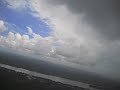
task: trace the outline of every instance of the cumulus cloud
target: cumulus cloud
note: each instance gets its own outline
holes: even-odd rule
[[[0,32],[1,32],[5,31],[6,27],[4,21],[0,20]]]
[[[36,34],[35,35],[33,38],[31,38],[27,35],[22,35],[18,33],[9,32],[7,36],[8,37],[2,36],[0,38],[0,45],[4,47],[9,47],[13,49],[15,49],[19,51],[23,51],[23,50],[29,53],[38,54],[38,55],[41,54],[46,56],[47,55],[49,56],[51,54],[52,46],[50,42],[45,38],[42,38],[40,35]]]

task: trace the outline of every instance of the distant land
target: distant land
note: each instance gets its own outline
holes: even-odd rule
[[[99,76],[92,73],[87,72],[85,71],[79,70],[79,71],[76,69],[64,66],[59,65],[59,66],[52,63],[33,59],[25,56],[20,56],[22,55],[15,54],[8,52],[1,51],[0,54],[0,63],[2,64],[9,65],[15,67],[21,68],[32,71],[42,73],[48,75],[56,76],[58,77],[65,78],[67,79],[76,81],[85,83],[90,85],[90,87],[94,87],[99,89],[102,90],[120,90],[120,83],[110,80],[107,79]],[[24,85],[26,85],[25,89],[26,88],[32,88],[28,90],[50,90],[50,88],[48,89],[34,89],[30,86],[33,85],[34,87],[34,84],[31,84],[34,82],[34,78],[37,78],[38,84],[36,84],[36,87],[44,87],[48,87],[41,84],[44,86],[38,86],[40,85],[39,83],[41,78],[39,77],[30,77],[30,81],[27,77],[28,76],[29,78],[29,75],[26,75],[22,73],[17,73],[14,71],[6,69],[1,67],[0,70],[0,80],[2,84],[2,86],[6,85],[8,87],[12,85],[16,87],[16,84],[18,84],[18,87],[24,88]],[[54,87],[56,87],[56,84],[59,87],[61,87],[61,85],[65,86],[65,88],[68,86],[72,88],[74,86],[69,85],[65,85],[62,83],[55,82],[50,80],[50,81],[54,83],[53,86]],[[16,80],[18,80],[17,75],[22,75],[23,79],[24,78],[22,82],[20,79],[21,83],[22,84],[17,83]],[[79,89],[61,89],[52,89],[55,90],[87,90],[85,89],[80,89],[80,86]],[[9,89],[12,90],[20,90],[16,88],[17,89]],[[28,80],[29,81],[26,81],[26,77]],[[46,80],[45,77],[44,79]],[[29,87],[26,86],[28,85]],[[22,90],[24,90],[23,88]],[[11,76],[12,75],[14,76]],[[35,81],[36,83],[36,80]]]
[[[76,86],[72,86],[67,84],[63,84],[59,82],[57,82],[47,79],[38,77],[30,76],[26,74],[18,72],[17,72],[3,68],[0,68],[0,81],[1,83],[0,88],[3,90],[88,90],[90,89],[81,88]]]

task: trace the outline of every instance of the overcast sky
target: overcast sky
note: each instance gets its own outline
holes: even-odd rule
[[[120,11],[119,0],[0,0],[0,46],[4,47],[11,48],[18,51],[23,51],[31,54],[47,56],[63,62],[78,64],[78,66],[84,66],[89,67],[89,70],[113,79],[120,80],[120,73],[119,69],[120,59],[120,33],[119,28],[120,30]]]

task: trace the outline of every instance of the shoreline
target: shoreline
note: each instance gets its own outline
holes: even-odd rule
[[[99,90],[97,89],[90,87],[90,85],[85,83],[80,82],[67,79],[63,78],[50,75],[48,75],[36,72],[21,68],[19,68],[12,66],[4,64],[0,64],[0,67],[11,70],[17,72],[26,74],[31,76],[43,78],[48,79],[53,81],[58,82],[65,84],[72,85],[70,86],[75,86],[87,89],[92,90]]]

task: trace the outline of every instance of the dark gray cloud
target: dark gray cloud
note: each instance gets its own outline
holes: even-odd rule
[[[67,6],[68,8],[71,12],[79,14],[80,13],[85,13],[85,15],[86,15],[84,19],[91,25],[94,27],[97,32],[98,32],[107,39],[112,40],[120,39],[120,29],[119,31],[120,27],[120,4],[119,6],[120,1],[118,0],[52,0],[52,2],[51,3],[55,5],[62,4],[68,5]]]

